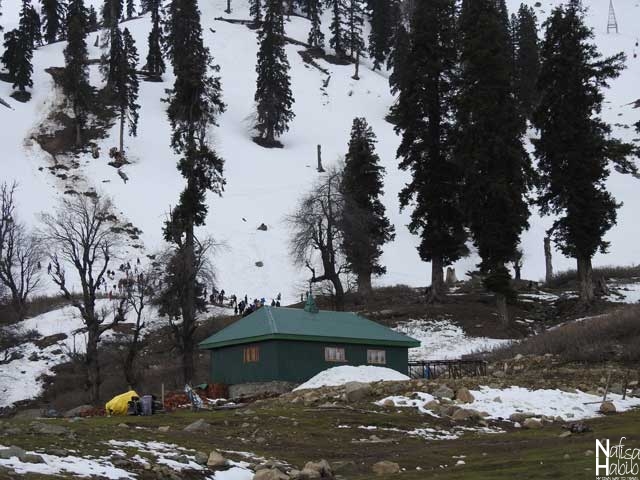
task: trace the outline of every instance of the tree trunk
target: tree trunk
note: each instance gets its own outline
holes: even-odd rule
[[[551,244],[551,239],[548,235],[544,239],[545,268],[545,283],[548,284],[552,281],[553,277],[552,255]]]
[[[506,328],[510,326],[510,321],[508,309],[507,304],[507,299],[505,295],[501,293],[496,293],[496,302],[498,313],[499,318],[503,327]]]
[[[123,144],[124,134],[125,118],[124,111],[120,111],[120,130],[119,145],[119,149],[121,157],[125,156],[124,155],[124,149]]]
[[[521,269],[520,265],[516,264],[514,265],[515,279],[517,280],[521,280]]]
[[[335,290],[335,302],[337,311],[344,311],[344,290],[340,279],[337,274],[333,276],[331,280]]]
[[[99,402],[100,397],[99,393],[100,389],[100,370],[98,358],[98,351],[99,333],[97,328],[89,327],[88,331],[85,362],[86,366],[87,380],[87,385],[89,392],[90,402],[95,405]]]
[[[367,273],[362,273],[358,275],[358,292],[360,295],[367,296],[371,294],[372,290],[371,272],[365,272]]]
[[[182,313],[183,317],[182,334],[182,362],[184,382],[189,383],[193,380],[194,366],[193,354],[194,350],[194,343],[193,338],[196,320],[195,316],[196,288],[195,255],[195,245],[194,222],[192,218],[188,218],[185,235],[185,256],[184,260],[185,276],[186,285],[182,302]],[[187,190],[192,190],[191,181],[189,178],[188,183]]]
[[[360,59],[360,51],[359,49],[356,56],[355,65],[355,72],[353,77],[351,77],[355,80],[359,80],[360,79],[359,75]]]
[[[579,291],[581,304],[588,305],[594,302],[595,298],[592,267],[590,257],[577,257],[577,269],[579,284]]]
[[[438,256],[433,256],[432,260],[431,279],[431,284],[427,300],[428,303],[441,303],[444,299],[444,293],[445,289],[442,257]]]
[[[231,0],[227,0],[227,10],[226,8],[225,13],[230,14],[231,12]]]

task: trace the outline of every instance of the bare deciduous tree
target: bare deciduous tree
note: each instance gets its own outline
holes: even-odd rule
[[[336,309],[340,310],[344,309],[344,289],[340,275],[346,272],[346,265],[340,250],[342,232],[339,227],[343,205],[340,187],[342,177],[341,170],[335,167],[330,169],[322,177],[302,199],[294,213],[286,217],[292,231],[290,242],[290,251],[295,263],[301,266],[306,266],[312,273],[311,282],[315,283],[327,281],[331,282],[334,290]],[[316,253],[319,254],[321,264],[323,271],[321,275],[316,275],[314,263]]]
[[[110,263],[120,251],[124,244],[124,233],[113,211],[111,201],[78,195],[62,201],[56,213],[42,215],[43,228],[41,236],[47,247],[52,267],[50,274],[52,281],[58,286],[63,297],[78,309],[87,332],[87,342],[85,358],[85,365],[87,372],[87,384],[92,402],[98,402],[101,379],[98,355],[98,345],[102,335],[124,319],[126,310],[126,296],[120,299],[117,306],[112,309],[96,309],[97,296]],[[81,296],[73,295],[69,279],[66,274],[66,267],[71,267],[80,284]]]
[[[206,301],[204,294],[206,286],[214,284],[215,276],[210,257],[218,246],[210,237],[201,241],[195,238],[194,258],[195,264],[191,264],[182,244],[178,243],[165,251],[158,260],[165,268],[162,281],[163,289],[160,295],[160,315],[167,317],[174,337],[175,346],[182,359],[182,366],[183,380],[188,383],[193,379],[194,367],[195,335],[197,328],[197,320],[195,316],[187,318],[183,314],[182,304],[190,297],[188,290],[190,286],[195,284],[195,302],[194,309],[197,313],[206,311]]]
[[[22,320],[26,317],[28,310],[28,297],[39,286],[42,254],[38,240],[28,232],[24,224],[19,221],[15,213],[14,195],[17,187],[15,183],[10,186],[4,183],[0,186],[0,282],[11,295],[11,306],[15,313],[18,320]]]

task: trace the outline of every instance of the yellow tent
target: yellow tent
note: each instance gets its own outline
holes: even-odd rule
[[[127,415],[128,403],[134,397],[139,397],[135,391],[131,390],[127,392],[113,397],[110,401],[106,403],[105,407],[107,415]]]

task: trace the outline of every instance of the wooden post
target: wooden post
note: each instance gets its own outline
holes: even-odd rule
[[[161,386],[161,397],[162,407],[164,410],[165,406],[165,392],[164,383],[162,383]]]
[[[551,238],[547,235],[544,239],[545,268],[545,283],[548,284],[552,281],[553,275],[552,257],[551,248]]]
[[[325,171],[322,165],[322,160],[321,145],[317,145],[317,171],[320,173],[324,173]]]

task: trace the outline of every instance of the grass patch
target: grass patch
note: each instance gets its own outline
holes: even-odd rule
[[[640,277],[640,265],[632,266],[611,266],[595,267],[593,270],[593,277],[595,278],[602,277],[606,279],[630,279]],[[568,270],[559,272],[554,275],[550,282],[544,284],[548,287],[557,288],[569,287],[577,282],[577,272],[574,268]]]

